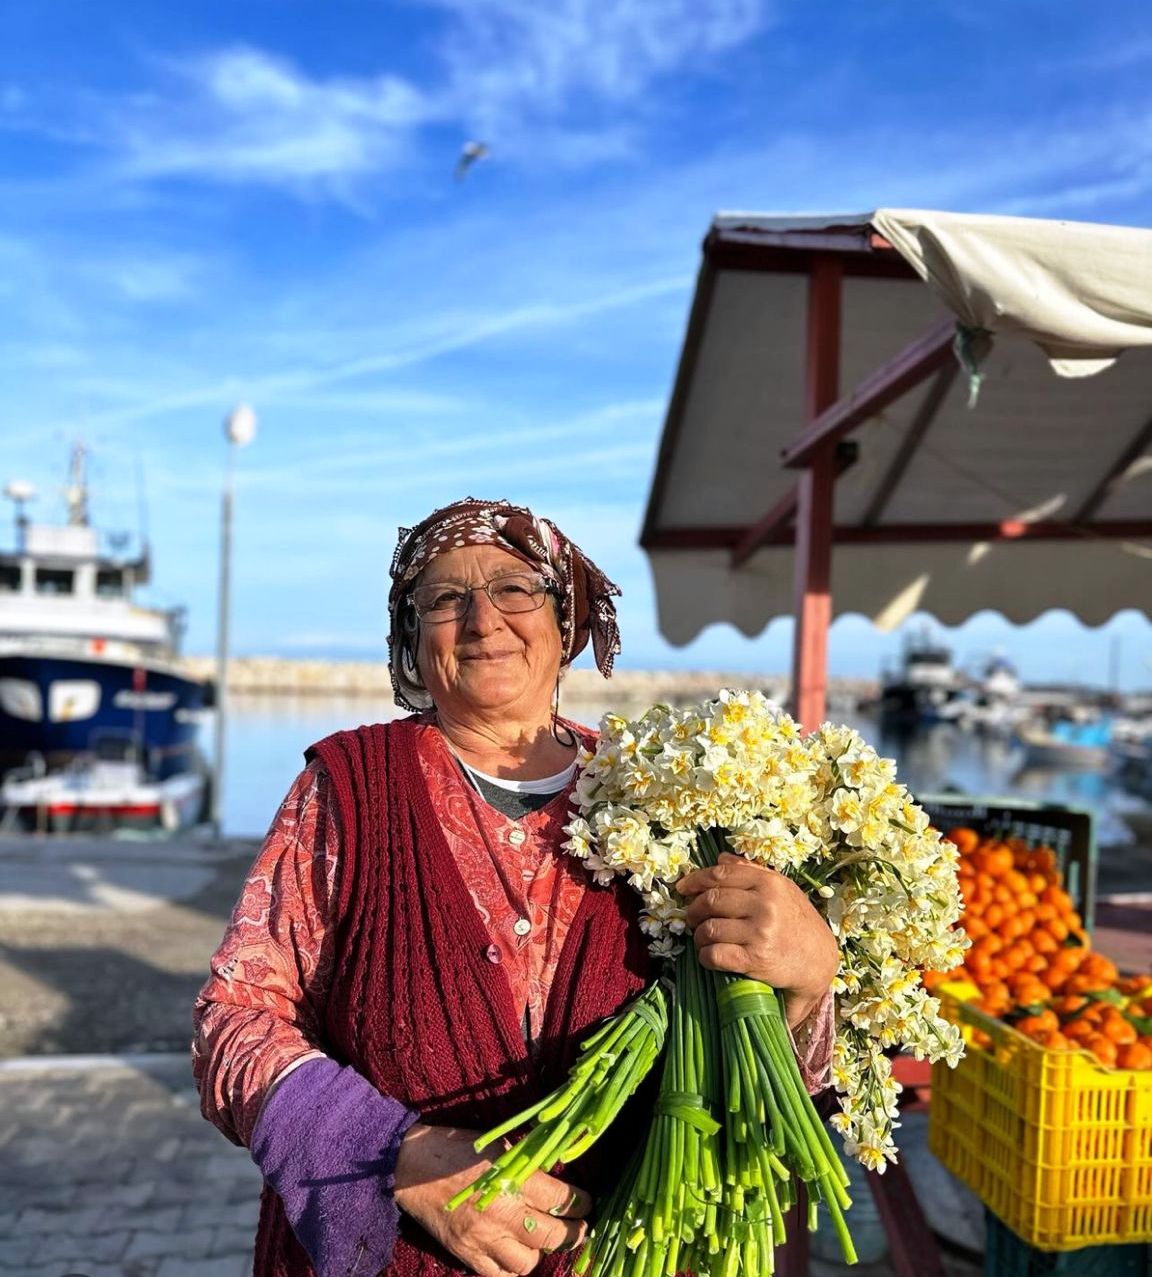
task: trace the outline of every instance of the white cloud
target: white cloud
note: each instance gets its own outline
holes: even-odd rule
[[[444,315],[438,331],[411,341],[385,353],[373,353],[311,368],[253,375],[241,379],[224,376],[200,386],[174,391],[87,416],[91,427],[115,426],[162,417],[181,410],[226,404],[239,398],[289,403],[297,392],[308,394],[329,386],[410,368],[502,336],[569,325],[592,316],[684,292],[690,283],[686,276],[629,285],[618,290],[568,302],[538,302],[486,315]]]
[[[430,97],[400,76],[312,78],[287,61],[255,48],[233,47],[188,62],[169,64],[177,91],[144,104],[125,100],[113,112],[125,173],[143,178],[195,176],[218,182],[244,182],[311,187],[377,172],[398,163],[413,132],[439,113]]]
[[[204,265],[190,256],[158,253],[153,254],[115,256],[90,264],[84,272],[97,282],[113,290],[129,302],[160,302],[176,300],[195,295],[204,272]]]
[[[485,131],[500,131],[526,114],[531,118],[562,116],[575,101],[600,100],[615,103],[637,99],[654,79],[741,44],[762,27],[765,18],[762,0],[620,0],[557,0],[543,5],[536,0],[429,0],[430,5],[448,13],[453,20],[441,48],[460,110]]]
[[[640,399],[604,404],[586,413],[558,420],[544,420],[502,429],[492,423],[503,415],[498,409],[483,417],[473,414],[463,426],[418,434],[394,428],[373,433],[326,431],[321,442],[307,437],[268,442],[263,451],[257,446],[238,468],[237,485],[249,502],[272,496],[278,509],[287,501],[302,509],[323,497],[335,499],[334,515],[323,515],[328,533],[351,542],[362,539],[349,535],[348,525],[334,526],[332,520],[356,517],[348,503],[363,497],[463,489],[473,483],[506,484],[534,477],[539,481],[567,483],[571,478],[570,459],[577,458],[581,475],[600,475],[603,485],[627,475],[630,480],[649,469],[664,404],[662,399]],[[198,468],[178,469],[165,462],[152,466],[151,477],[168,499],[202,499],[206,477]],[[310,525],[301,523],[298,528],[312,537]]]
[[[269,50],[241,45],[216,49],[195,58],[154,60],[159,79],[146,89],[108,98],[87,92],[60,120],[60,103],[34,102],[17,86],[0,86],[0,120],[80,145],[111,150],[115,175],[137,182],[190,177],[212,183],[276,186],[305,196],[328,195],[357,207],[360,184],[370,176],[394,172],[414,158],[416,139],[431,125],[455,125],[462,134],[487,135],[497,158],[541,166],[580,167],[628,158],[639,152],[642,121],[653,113],[645,93],[657,79],[707,68],[709,60],[749,39],[765,24],[765,0],[623,0],[607,4],[586,0],[425,0],[426,6],[445,14],[437,67],[422,85],[385,69],[376,76],[318,76]]]

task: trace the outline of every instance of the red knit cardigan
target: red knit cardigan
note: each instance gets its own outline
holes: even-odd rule
[[[589,1026],[617,1009],[646,984],[652,973],[646,945],[636,921],[637,896],[625,887],[589,887],[565,940],[545,1010],[541,1039],[530,1059],[505,973],[485,957],[491,941],[436,820],[418,760],[413,719],[334,733],[307,752],[321,761],[331,780],[343,837],[336,909],[336,974],[326,1008],[324,1048],[336,1059],[355,1068],[379,1089],[418,1111],[424,1121],[486,1129],[540,1098],[563,1079]],[[289,1227],[279,1197],[265,1187],[257,1235],[254,1277],[313,1277],[308,1258]],[[467,1272],[411,1218],[401,1214],[401,1232],[386,1277],[446,1277]],[[618,1169],[632,1133],[619,1119],[607,1137],[563,1174],[595,1193],[611,1187],[598,1172]],[[544,1277],[568,1273],[573,1255],[546,1256],[536,1271]]]

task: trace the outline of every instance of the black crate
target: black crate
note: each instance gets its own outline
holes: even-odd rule
[[[1044,805],[1015,798],[941,794],[916,795],[916,801],[926,812],[935,827],[945,833],[955,826],[969,826],[982,835],[1022,838],[1031,844],[1049,846],[1056,854],[1066,889],[1076,904],[1086,928],[1092,931],[1096,897],[1097,851],[1092,813],[1086,810],[1060,805]]]
[[[1072,1251],[1057,1252],[1041,1251],[1025,1242],[990,1211],[985,1210],[986,1242],[984,1266],[984,1277],[1143,1277],[1152,1272],[1152,1244],[1129,1244],[1092,1246]]]

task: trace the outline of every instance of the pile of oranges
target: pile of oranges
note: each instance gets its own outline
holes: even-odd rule
[[[1011,1022],[1014,1028],[1049,1049],[1087,1049],[1104,1065],[1128,1069],[1152,1069],[1152,975],[1121,978],[1114,963],[1092,949],[1082,920],[1063,885],[1056,856],[1050,848],[1033,848],[1021,840],[985,838],[964,826],[946,834],[960,852],[958,876],[965,909],[961,924],[973,942],[962,967],[947,975],[926,972],[924,980],[929,989],[957,979],[970,981],[981,993],[976,1005],[987,1014]]]

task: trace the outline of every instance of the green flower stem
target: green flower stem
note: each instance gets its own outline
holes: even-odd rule
[[[825,1202],[846,1263],[853,1264],[857,1262],[857,1253],[843,1214],[843,1207],[847,1204],[840,1200],[843,1190],[839,1192],[826,1192]],[[836,1180],[826,1186],[834,1190],[841,1187]]]
[[[805,1181],[813,1215],[824,1201],[848,1263],[856,1259],[842,1211],[849,1205],[846,1172],[803,1084],[784,1016],[782,996],[767,986],[701,969],[694,946],[687,941],[674,966],[674,998],[662,984],[645,993],[652,1010],[639,1010],[639,999],[587,1038],[564,1086],[494,1132],[503,1136],[534,1117],[535,1127],[459,1198],[479,1195],[479,1204],[519,1187],[536,1168],[572,1159],[596,1140],[659,1057],[661,1070],[658,1102],[647,1131],[625,1173],[604,1201],[574,1268],[577,1277],[673,1277],[690,1271],[700,1277],[768,1277],[775,1269],[775,1248],[786,1242],[785,1217]],[[700,865],[714,864],[725,845],[720,831],[702,831],[693,860]],[[664,1029],[653,1030],[652,1013]]]
[[[502,1192],[517,1191],[535,1171],[558,1160],[570,1160],[591,1145],[601,1135],[642,1080],[658,1056],[667,1025],[668,995],[666,987],[657,981],[585,1040],[585,1049],[570,1070],[568,1080],[548,1096],[476,1138],[475,1146],[478,1152],[534,1119],[535,1125],[519,1143],[501,1153],[484,1173],[450,1200],[445,1208],[452,1211],[475,1196],[478,1209],[483,1209]]]
[[[831,1143],[823,1123],[817,1115],[795,1065],[795,1059],[781,1012],[777,1017],[768,1019],[769,1040],[780,1065],[791,1064],[790,1070],[781,1066],[780,1075],[787,1080],[786,1085],[791,1101],[791,1108],[815,1166],[830,1175],[841,1189],[841,1204],[846,1207],[849,1203],[843,1191],[849,1182],[843,1166]]]
[[[847,1176],[800,1077],[779,994],[751,1007],[746,1000],[755,995],[740,992],[728,1013],[741,1009],[721,1032],[727,1118],[726,1209],[739,1212],[753,1231],[742,1234],[740,1268],[744,1274],[772,1271],[772,1247],[785,1241],[783,1217],[794,1195],[791,1173],[810,1184],[812,1200],[825,1199],[846,1259],[854,1263],[855,1255],[842,1213],[848,1203]],[[705,831],[698,840],[700,863],[714,863],[724,845],[718,831]],[[727,1277],[734,1262],[732,1238],[727,1238],[720,1277]]]

